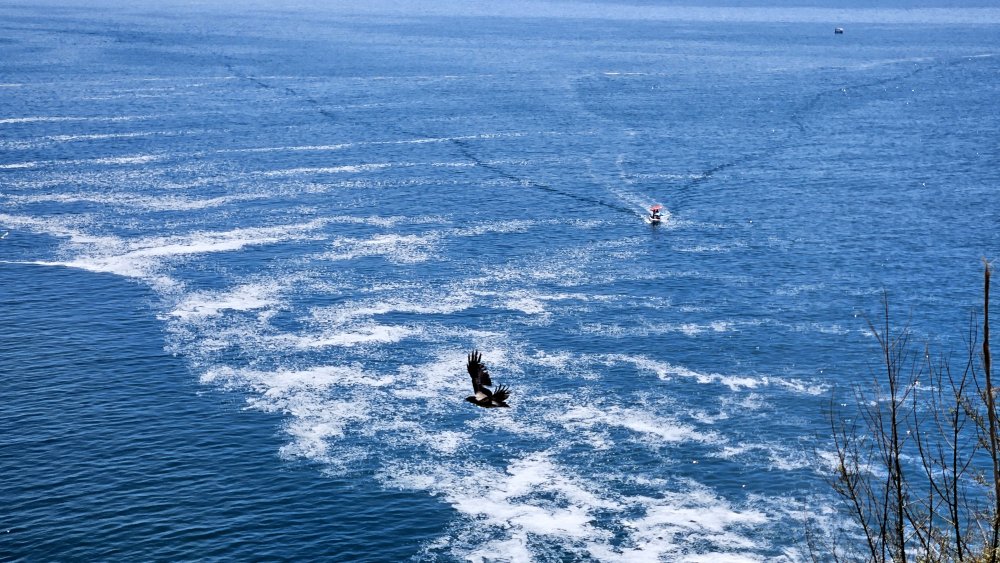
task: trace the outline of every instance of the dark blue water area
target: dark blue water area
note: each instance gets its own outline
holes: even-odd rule
[[[814,517],[836,530],[839,506],[829,486],[829,405],[872,377],[879,356],[868,326],[887,294],[896,324],[910,323],[917,349],[961,355],[968,320],[981,311],[982,257],[994,258],[1000,245],[996,191],[1000,176],[1000,23],[993,12],[954,8],[943,12],[792,9],[786,13],[680,7],[674,17],[655,5],[651,17],[616,2],[531,4],[541,12],[492,17],[486,7],[391,3],[326,8],[279,4],[235,10],[222,5],[2,7],[0,54],[0,309],[2,388],[0,473],[14,476],[0,512],[0,559],[595,560],[684,559],[802,560],[803,519]],[[513,388],[512,409],[485,411],[466,403],[465,353],[480,348],[496,380]],[[641,218],[652,203],[663,203],[669,219],[654,227]]]
[[[450,510],[426,495],[380,489],[365,473],[331,478],[313,464],[281,462],[278,458],[280,416],[246,411],[240,395],[207,391],[193,379],[185,361],[164,352],[162,327],[149,310],[149,291],[117,276],[93,274],[74,269],[4,264],[0,268],[0,323],[7,328],[0,337],[0,397],[0,474],[4,475],[0,521],[0,561],[102,560],[106,561],[271,560],[387,561],[409,559],[421,541],[431,540],[445,526]],[[400,536],[418,543],[399,543]]]

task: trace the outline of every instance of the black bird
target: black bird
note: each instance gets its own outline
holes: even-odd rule
[[[472,380],[473,389],[475,394],[466,398],[467,401],[485,408],[504,407],[510,407],[506,402],[510,395],[509,388],[499,385],[492,392],[489,388],[493,384],[486,368],[481,359],[481,354],[475,350],[468,354],[467,370]]]

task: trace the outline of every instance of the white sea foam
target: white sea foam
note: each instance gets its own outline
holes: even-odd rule
[[[62,160],[32,161],[2,165],[6,168],[34,168],[42,166],[48,167],[53,166],[99,165],[127,165],[146,164],[166,158],[166,155],[138,154],[140,155],[134,155],[75,160]]]
[[[110,244],[117,240],[112,237],[104,237],[89,235],[83,232],[83,228],[93,220],[89,217],[81,214],[71,216],[67,215],[47,217],[38,217],[4,214],[0,214],[0,221],[6,225],[18,227],[31,232],[48,234],[69,239],[71,243],[84,245],[95,244]]]
[[[765,375],[728,375],[717,373],[704,373],[681,366],[673,365],[668,362],[654,360],[644,356],[614,355],[598,356],[597,360],[608,364],[623,363],[631,363],[641,370],[654,373],[662,380],[668,381],[674,377],[689,378],[703,384],[720,384],[735,392],[757,389],[761,387],[774,386],[781,387],[794,392],[809,395],[816,395],[828,391],[828,386],[824,384],[812,384],[797,380]]]
[[[388,343],[394,343],[421,333],[419,329],[404,326],[373,324],[358,324],[346,330],[331,331],[318,334],[294,335],[286,335],[274,338],[273,340],[284,343],[288,343],[295,347],[303,349],[314,349],[334,346],[339,347],[348,347],[361,344]]]
[[[745,532],[767,523],[768,519],[764,513],[754,510],[738,510],[700,484],[691,482],[687,493],[667,493],[661,498],[643,498],[638,500],[645,510],[644,517],[626,521],[626,525],[633,529],[639,548],[622,552],[616,559],[633,560],[634,557],[654,561],[667,556],[680,561],[763,561],[760,557],[738,554],[761,546]],[[710,548],[701,553],[683,547],[696,537],[698,543],[709,544]]]
[[[154,162],[163,158],[161,155],[147,154],[139,154],[141,155],[129,156],[123,156],[100,158],[96,158],[87,162],[87,164],[147,164],[151,162]]]
[[[204,231],[172,236],[126,239],[117,237],[88,235],[65,221],[27,218],[5,215],[0,215],[0,220],[10,225],[18,225],[36,231],[68,238],[74,255],[64,261],[53,261],[47,263],[124,276],[145,279],[164,290],[176,288],[174,282],[161,271],[165,262],[173,258],[220,252],[229,252],[249,246],[271,244],[284,241],[316,237],[312,233],[324,223],[318,220],[311,222],[270,227],[253,227],[233,229],[228,231]]]
[[[845,335],[851,332],[838,323],[825,323],[813,322],[811,323],[799,323],[792,326],[793,330],[800,332],[817,332],[823,334]]]
[[[15,149],[24,149],[60,143],[69,143],[78,142],[142,138],[151,137],[167,137],[202,134],[208,132],[207,130],[193,130],[165,131],[144,131],[113,133],[105,133],[50,135],[24,140],[9,140],[0,142],[0,146]]]
[[[577,557],[613,561],[652,560],[752,560],[763,547],[752,538],[772,521],[762,509],[735,507],[696,481],[664,483],[655,494],[624,493],[603,483],[622,477],[613,475],[582,475],[577,467],[559,462],[558,451],[519,454],[498,466],[469,455],[488,433],[499,432],[512,436],[534,436],[545,441],[559,435],[570,445],[585,445],[599,453],[617,447],[610,433],[624,432],[636,441],[657,448],[693,443],[708,447],[721,443],[717,435],[653,410],[610,402],[550,409],[546,405],[568,403],[548,397],[532,399],[531,385],[513,380],[519,401],[513,410],[477,417],[456,429],[453,412],[469,385],[458,368],[464,361],[464,351],[448,345],[426,364],[394,366],[392,371],[369,371],[361,361],[302,368],[269,369],[218,367],[206,371],[204,382],[252,390],[248,407],[285,414],[288,443],[279,450],[282,456],[320,461],[334,471],[348,463],[377,456],[383,482],[388,485],[429,492],[443,499],[461,515],[443,539],[424,549],[445,551],[450,558],[487,561],[500,550],[530,562],[555,545]],[[369,324],[375,316],[403,313],[419,316],[445,314],[467,307],[476,293],[462,295],[449,302],[434,296],[452,295],[448,288],[436,294],[417,285],[395,283],[371,290],[375,297],[338,306],[314,308],[309,323],[320,331],[282,335],[235,332],[223,338],[251,338],[250,346],[270,342],[286,347],[391,325]],[[177,308],[186,320],[215,318],[232,302],[234,310],[251,310],[276,298],[279,288],[245,284],[227,292],[193,294]],[[481,335],[474,345],[483,349],[494,374],[517,375],[519,364],[545,366],[555,373],[580,361],[579,356],[565,352],[524,354],[515,348],[503,347],[508,335]],[[366,441],[386,446],[359,450],[347,444],[350,435],[363,435]],[[378,452],[420,447],[421,455],[401,457]],[[605,357],[585,357],[583,361],[607,361]],[[559,299],[579,296],[554,294]]]
[[[341,144],[323,145],[312,145],[290,146],[242,148],[236,149],[218,149],[214,152],[218,154],[249,153],[289,152],[324,151],[335,151],[356,146],[356,143],[339,143]]]
[[[534,297],[530,296],[525,292],[518,296],[510,298],[504,305],[505,307],[531,315],[539,315],[545,313],[546,309],[540,300]]]
[[[249,311],[271,307],[277,304],[275,294],[281,290],[280,286],[275,283],[253,283],[242,285],[225,291],[217,292],[199,291],[186,294],[169,315],[186,320],[193,320],[199,318],[217,316],[226,310],[239,311]]]
[[[408,163],[366,163],[368,164],[346,165],[327,167],[306,167],[278,170],[271,170],[262,172],[262,176],[271,177],[299,176],[310,174],[323,174],[356,173],[367,172],[381,170],[394,166],[408,166]]]
[[[237,370],[227,367],[220,367],[207,371],[202,377],[202,382],[227,382],[254,387],[264,391],[263,398],[287,397],[301,390],[315,391],[337,386],[349,386],[362,385],[372,387],[382,387],[391,384],[395,377],[368,373],[358,365],[348,366],[320,366],[299,370],[280,369],[273,371],[255,370],[251,369]]]
[[[581,430],[593,430],[595,426],[624,428],[632,432],[644,441],[657,445],[665,443],[676,443],[690,441],[707,443],[718,440],[714,434],[701,432],[689,425],[659,417],[645,410],[624,408],[615,405],[603,409],[592,406],[575,405],[562,412],[554,415],[554,420],[563,425],[568,432],[575,432]]]
[[[429,550],[447,549],[451,558],[478,561],[492,560],[500,552],[509,560],[536,561],[539,547],[553,540],[579,560],[593,558],[604,561],[763,561],[752,552],[763,547],[753,538],[758,529],[770,524],[770,518],[763,510],[737,508],[694,480],[658,486],[663,492],[657,496],[629,495],[608,490],[557,462],[551,453],[535,453],[516,458],[502,470],[478,464],[405,463],[390,465],[381,476],[387,483],[409,489],[424,490],[443,498],[465,518],[467,523],[454,531],[447,540],[428,545]]]
[[[141,196],[129,193],[121,194],[89,193],[60,193],[58,194],[18,195],[8,197],[10,202],[20,204],[27,204],[47,202],[58,203],[76,203],[87,202],[117,207],[153,211],[191,211],[224,206],[237,202],[263,198],[261,195],[243,194],[204,199],[193,199],[176,196]]]
[[[362,394],[354,394],[345,400],[331,399],[328,395],[328,388],[359,386],[377,388],[391,383],[391,378],[369,374],[357,366],[321,366],[300,370],[281,369],[270,371],[221,367],[208,370],[202,377],[203,382],[255,389],[259,394],[246,399],[249,407],[269,412],[282,412],[290,416],[284,430],[292,440],[280,449],[284,457],[301,457],[318,461],[333,461],[330,456],[331,446],[330,440],[344,436],[348,426],[370,420],[372,407]]]
[[[559,302],[572,300],[587,301],[588,297],[582,294],[560,293],[551,294],[534,291],[517,289],[499,295],[502,307],[521,312],[527,315],[544,316],[550,313],[547,307],[548,302]]]
[[[318,152],[337,151],[349,148],[372,146],[436,144],[460,141],[475,141],[525,137],[528,133],[522,132],[498,132],[473,135],[442,137],[431,137],[385,141],[355,141],[323,145],[292,145],[268,147],[260,147],[233,149],[217,149],[217,153],[257,153],[280,152]],[[555,132],[542,132],[537,134],[555,135],[561,133]]]
[[[608,533],[594,527],[592,511],[602,508],[615,509],[620,505],[603,498],[585,480],[572,475],[567,468],[559,466],[546,454],[534,454],[515,460],[503,471],[476,465],[443,467],[421,466],[390,468],[382,477],[398,486],[428,490],[441,495],[457,510],[466,517],[478,520],[484,525],[507,530],[520,546],[518,550],[526,554],[530,553],[522,538],[528,535],[555,536],[578,539],[607,537]]]
[[[135,116],[103,116],[83,117],[61,116],[38,116],[16,117],[0,118],[0,125],[9,124],[44,122],[109,122],[128,121],[150,119],[154,117],[149,115],[137,115]]]
[[[747,243],[740,241],[721,244],[702,244],[690,246],[675,246],[674,250],[679,252],[702,253],[726,253],[745,248]]]
[[[697,336],[703,333],[710,332],[718,333],[731,332],[738,329],[743,323],[739,325],[731,321],[713,321],[709,323],[673,323],[663,322],[654,324],[643,321],[638,322],[624,326],[615,324],[597,323],[589,323],[581,325],[581,329],[584,333],[608,335],[617,337],[634,336],[647,336],[680,332],[688,336]]]
[[[395,297],[380,296],[374,299],[351,301],[339,306],[314,308],[311,313],[314,323],[322,325],[342,325],[350,323],[360,318],[366,318],[393,313],[401,313],[415,315],[430,315],[449,314],[469,308],[473,303],[471,296],[459,289],[452,289],[444,294],[433,291],[411,298],[401,296]]]
[[[812,453],[800,447],[764,442],[766,443],[745,443],[737,445],[728,445],[716,454],[720,458],[741,460],[756,467],[764,466],[770,470],[787,471],[812,468],[816,467],[816,458]]]
[[[447,219],[441,216],[432,216],[428,215],[420,216],[413,215],[402,217],[395,215],[388,216],[335,216],[327,218],[327,222],[336,223],[361,224],[370,225],[386,228],[392,227],[402,222],[412,225],[444,223]]]
[[[302,167],[287,169],[263,171],[259,173],[266,177],[291,177],[307,175],[328,174],[339,174],[371,172],[392,168],[409,168],[420,167],[443,168],[465,168],[479,166],[479,162],[465,161],[447,161],[413,162],[399,161],[388,163],[370,163],[320,167]],[[488,161],[482,164],[490,166],[499,166],[503,165],[526,166],[532,162],[524,159],[500,159]],[[437,183],[437,180],[431,181],[426,179],[426,183]]]
[[[273,227],[241,228],[225,231],[206,231],[177,236],[159,237],[148,237],[143,239],[123,241],[119,245],[124,252],[120,254],[114,254],[109,257],[113,260],[132,259],[162,258],[238,250],[247,246],[272,243],[309,237],[308,233],[316,228],[320,222],[315,221],[311,223]]]
[[[150,131],[150,132],[117,133],[109,134],[87,134],[65,135],[57,135],[42,137],[41,140],[49,141],[62,142],[93,140],[120,139],[124,139],[159,135],[170,134],[165,132]]]
[[[376,256],[381,256],[392,262],[401,263],[418,263],[430,259],[439,241],[439,236],[435,234],[422,236],[414,235],[380,234],[367,239],[362,239],[341,237],[334,240],[331,244],[332,250],[317,257],[318,259],[334,261],[345,260],[352,260],[359,257]]]
[[[527,232],[536,227],[543,227],[549,223],[527,220],[509,220],[511,221],[493,222],[486,222],[470,226],[451,229],[446,232],[447,235],[466,237],[481,236],[487,234],[501,234],[521,232]]]

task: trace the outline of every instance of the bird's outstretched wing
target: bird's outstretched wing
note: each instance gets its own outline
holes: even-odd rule
[[[475,350],[468,354],[467,370],[472,379],[473,388],[476,393],[481,392],[483,386],[492,386],[492,382],[489,374],[481,359],[481,354]]]
[[[491,397],[492,401],[506,405],[505,404],[506,400],[510,397],[510,392],[509,388],[499,384],[493,392]]]

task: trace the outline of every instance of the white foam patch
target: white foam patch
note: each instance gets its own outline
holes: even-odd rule
[[[547,303],[560,301],[575,300],[587,301],[587,296],[582,294],[559,293],[549,294],[527,290],[518,290],[514,289],[499,296],[501,300],[501,307],[521,312],[527,315],[548,315]]]
[[[145,115],[138,115],[136,116],[106,116],[84,117],[58,116],[39,116],[17,117],[0,118],[0,125],[11,124],[47,122],[111,122],[141,120],[153,118],[155,116]]]
[[[122,165],[122,166],[146,164],[164,159],[166,155],[141,154],[113,157],[106,157],[89,159],[69,160],[31,161],[2,165],[7,168],[31,168],[55,166],[98,165]]]
[[[622,494],[607,490],[558,463],[550,453],[535,453],[514,459],[503,471],[477,464],[401,463],[387,468],[380,477],[389,484],[429,492],[446,500],[467,522],[448,537],[432,544],[429,549],[450,549],[449,557],[474,561],[493,561],[499,553],[508,561],[535,561],[546,545],[558,544],[563,558],[584,559],[594,558],[604,561],[763,561],[751,552],[764,547],[751,538],[771,521],[763,511],[736,508],[697,482],[684,481],[656,497]]]
[[[42,137],[37,140],[41,141],[67,142],[76,141],[96,140],[117,139],[126,139],[165,134],[162,132],[154,132],[149,132],[116,133],[102,134],[87,134],[65,135],[55,135]]]
[[[678,443],[691,441],[706,443],[718,441],[718,437],[712,433],[700,432],[691,426],[659,417],[646,410],[634,409],[612,406],[602,409],[592,406],[575,405],[569,408],[564,412],[554,415],[552,419],[563,425],[567,431],[592,430],[597,426],[625,428],[651,444]]]
[[[177,196],[141,196],[132,194],[68,193],[60,194],[18,195],[7,198],[13,203],[20,204],[45,203],[93,203],[121,208],[126,208],[150,211],[192,211],[220,207],[243,201],[248,201],[265,197],[265,195],[243,194],[202,199],[193,199]]]
[[[278,342],[287,343],[297,348],[304,349],[312,349],[330,347],[349,347],[362,344],[387,343],[394,343],[422,333],[420,329],[411,327],[375,324],[357,324],[349,329],[341,331],[330,331],[315,335],[287,335],[276,337],[272,340]]]
[[[746,243],[739,241],[725,244],[708,244],[689,246],[678,246],[674,247],[674,251],[689,253],[727,253],[736,250],[746,248]]]
[[[554,369],[565,369],[570,366],[575,359],[574,355],[568,352],[559,352],[551,353],[544,351],[540,351],[531,357],[531,361],[537,365]]]
[[[201,318],[218,316],[224,311],[251,311],[275,306],[277,302],[275,295],[281,288],[275,283],[243,284],[230,290],[215,292],[201,291],[187,294],[182,301],[175,306],[169,315],[185,320],[191,321]]]
[[[403,222],[411,225],[441,223],[445,221],[445,218],[437,216],[394,216],[340,216],[330,217],[326,220],[331,223],[361,224],[389,228]]]
[[[228,367],[220,367],[208,370],[201,378],[202,383],[226,383],[247,386],[262,391],[262,399],[272,399],[289,396],[303,390],[322,390],[337,386],[351,386],[362,385],[370,387],[383,387],[391,384],[396,379],[392,376],[377,375],[366,372],[359,364],[349,366],[320,366],[299,370],[281,369],[270,371],[248,369],[238,370]]]
[[[27,140],[11,141],[3,141],[0,145],[13,149],[23,149],[53,144],[78,142],[155,137],[167,137],[202,134],[211,131],[207,130],[181,130],[177,131],[146,131],[115,133],[76,134],[50,135]]]
[[[68,238],[70,258],[60,261],[38,261],[39,264],[64,266],[146,280],[157,289],[170,292],[177,290],[177,284],[163,273],[164,266],[173,258],[239,250],[248,246],[264,245],[287,241],[318,238],[313,233],[325,223],[321,220],[270,227],[256,227],[240,228],[227,231],[204,231],[164,237],[147,237],[127,239],[117,237],[89,235],[60,220],[27,218],[0,214],[0,222],[23,227],[35,231]]]
[[[781,296],[797,296],[803,293],[812,293],[826,291],[827,284],[823,283],[804,283],[802,284],[785,284],[773,290],[773,294]]]
[[[413,235],[381,234],[366,239],[350,238],[337,238],[331,244],[332,250],[316,258],[330,261],[351,260],[361,257],[381,256],[391,262],[402,263],[414,263],[423,262],[431,258],[439,240],[439,235],[433,234],[423,236]]]
[[[800,323],[792,326],[794,331],[801,332],[817,332],[822,334],[845,335],[850,334],[850,330],[837,323],[825,323],[814,322],[810,323]]]
[[[437,434],[432,437],[427,437],[427,443],[434,449],[447,454],[454,454],[462,443],[468,441],[466,435],[462,433],[453,431],[445,431]]]
[[[816,395],[826,392],[828,386],[824,384],[814,384],[772,376],[742,376],[700,372],[681,366],[676,366],[664,361],[658,361],[642,356],[616,355],[599,356],[598,360],[609,364],[620,363],[631,363],[638,369],[655,373],[660,380],[669,381],[674,377],[689,378],[703,384],[721,384],[736,392],[755,389],[768,386],[778,386],[801,394]]]
[[[343,437],[348,426],[370,421],[372,407],[363,395],[355,394],[345,401],[329,397],[330,389],[357,386],[377,388],[390,384],[392,377],[374,375],[366,372],[358,366],[321,366],[302,370],[281,369],[273,371],[245,369],[239,371],[225,366],[209,370],[200,378],[205,382],[257,390],[258,394],[247,399],[248,407],[268,412],[282,412],[289,417],[284,429],[292,440],[281,448],[281,455],[290,458],[299,457],[319,461],[330,461],[331,440]]]
[[[769,470],[791,471],[816,467],[816,456],[802,448],[788,447],[782,444],[764,443],[746,443],[738,445],[726,445],[721,451],[717,453],[717,457],[724,459],[739,460],[748,460],[756,466],[766,465]],[[765,462],[757,459],[756,455],[765,458]]]
[[[83,226],[89,223],[92,219],[84,215],[43,217],[35,217],[0,214],[0,221],[6,225],[15,226],[31,232],[48,234],[69,239],[73,244],[88,245],[113,244],[117,239],[110,237],[104,237],[89,235],[82,231]]]
[[[221,366],[207,370],[202,377],[202,382],[226,387],[251,390],[254,394],[246,401],[251,408],[284,413],[287,418],[285,429],[289,441],[281,450],[283,456],[304,458],[338,466],[342,465],[349,445],[344,445],[342,438],[363,435],[366,441],[389,444],[394,448],[409,445],[421,447],[431,456],[455,457],[470,442],[468,433],[451,429],[449,424],[439,429],[435,413],[452,413],[456,403],[461,403],[461,392],[468,386],[467,377],[456,377],[455,365],[461,365],[465,356],[451,351],[431,364],[418,366],[399,365],[394,371],[373,372],[358,362],[302,368],[281,368],[270,370]],[[413,419],[414,412],[420,413],[419,424]]]
[[[348,302],[334,307],[317,307],[310,312],[314,322],[323,325],[343,325],[361,318],[367,318],[394,313],[400,313],[414,315],[442,315],[451,314],[471,307],[473,303],[471,295],[456,288],[443,294],[433,290],[413,298],[396,296]]]
[[[737,324],[731,321],[713,321],[709,323],[670,323],[666,322],[650,323],[643,320],[626,326],[614,324],[588,323],[581,326],[581,332],[592,334],[604,334],[617,337],[634,336],[647,336],[679,332],[692,337],[711,332],[716,333],[732,332],[739,326],[760,324],[755,322]]]
[[[159,160],[163,158],[161,155],[132,155],[134,156],[111,157],[99,158],[91,160],[85,162],[89,164],[103,164],[122,165],[145,164]]]
[[[318,222],[304,224],[255,228],[241,228],[228,231],[202,232],[164,237],[153,237],[131,240],[117,239],[117,244],[108,244],[91,255],[73,260],[69,264],[94,271],[113,273],[130,277],[144,277],[149,270],[161,264],[162,259],[202,254],[235,251],[248,246],[269,244],[308,237],[308,232],[318,227]]]
[[[217,154],[260,153],[283,152],[316,152],[335,151],[353,147],[358,143],[339,143],[341,144],[323,145],[312,145],[290,146],[243,148],[239,149],[219,149],[214,152]]]
[[[645,510],[645,516],[624,522],[626,526],[634,530],[632,534],[638,547],[617,553],[595,554],[602,558],[607,557],[615,559],[657,561],[668,555],[671,560],[684,561],[764,561],[761,557],[740,553],[763,547],[751,538],[752,529],[767,523],[769,518],[763,513],[755,510],[739,511],[700,484],[691,482],[689,491],[685,493],[667,492],[663,498],[639,498],[639,502]],[[712,547],[700,553],[686,546],[698,543],[708,543]]]
[[[478,520],[484,525],[514,530],[515,534],[555,535],[574,538],[601,537],[608,534],[593,527],[591,511],[600,508],[620,508],[616,503],[604,499],[587,487],[584,480],[575,477],[544,454],[537,454],[513,461],[503,472],[480,466],[454,467],[418,467],[416,472],[404,467],[396,471],[391,469],[384,477],[397,485],[409,488],[428,489],[445,497],[454,508],[466,516]],[[556,500],[550,502],[538,498],[540,492]]]
[[[479,166],[479,163],[470,161],[435,161],[431,162],[409,162],[371,163],[325,167],[305,167],[277,170],[271,170],[260,172],[263,177],[293,177],[306,175],[327,174],[358,173],[379,171],[390,168],[407,168],[420,167],[443,168],[466,168]],[[483,164],[491,166],[509,165],[526,166],[532,162],[524,159],[502,159],[489,161]],[[425,180],[422,182],[438,184],[437,180]]]
[[[316,174],[358,173],[382,170],[388,168],[396,166],[409,166],[409,163],[367,163],[369,164],[346,165],[327,167],[306,167],[278,170],[273,170],[261,172],[264,177],[283,177]]]
[[[502,234],[522,232],[527,232],[535,227],[543,227],[551,222],[543,222],[527,220],[509,220],[511,221],[493,222],[485,222],[469,227],[463,227],[449,230],[447,234],[452,236],[467,237],[481,236],[488,234]]]
[[[336,151],[351,148],[371,146],[436,144],[460,141],[468,141],[489,140],[505,138],[516,138],[528,135],[528,133],[518,132],[508,132],[504,133],[486,133],[475,135],[444,137],[432,137],[387,141],[356,141],[324,145],[297,145],[235,149],[221,149],[215,152],[222,153],[258,153],[281,152],[319,152]],[[539,134],[557,134],[552,131]]]
[[[762,510],[735,507],[695,482],[669,483],[641,494],[605,483],[622,479],[620,475],[581,475],[579,466],[560,462],[559,452],[583,445],[606,456],[616,447],[610,435],[623,433],[653,448],[690,443],[715,444],[718,436],[656,410],[624,404],[578,405],[540,396],[517,377],[525,364],[562,370],[579,362],[580,357],[565,352],[525,354],[511,345],[507,334],[462,334],[483,351],[496,378],[513,385],[517,401],[512,409],[482,412],[461,402],[470,389],[463,368],[465,351],[448,344],[431,361],[417,365],[392,365],[393,371],[372,371],[367,359],[305,368],[278,367],[274,369],[217,367],[204,373],[204,382],[252,389],[249,407],[284,414],[288,443],[279,451],[283,457],[316,460],[334,471],[354,459],[381,467],[380,478],[388,485],[423,491],[444,499],[459,515],[445,537],[424,549],[440,549],[453,559],[492,560],[499,552],[512,559],[534,561],[555,549],[576,559],[624,560],[754,560],[755,552],[767,549],[753,539],[772,522]],[[312,334],[252,335],[245,326],[222,338],[245,338],[252,349],[272,343],[294,348],[329,344],[322,339],[369,335],[394,326],[375,322],[380,315],[409,314],[418,316],[446,314],[468,308],[476,294],[401,282],[367,290],[374,297],[312,310],[308,323],[321,329]],[[176,307],[194,319],[211,319],[229,309],[252,310],[274,300],[281,289],[262,283],[244,284],[227,291],[191,294]],[[498,433],[522,440],[530,436],[550,443],[557,436],[562,444],[548,452],[526,453],[517,446],[499,456],[501,465],[492,465],[480,454],[485,437]],[[369,351],[347,357],[369,358],[391,350],[391,343],[377,342]],[[456,404],[472,409],[464,424],[456,416]],[[553,298],[581,298],[571,294],[553,294]],[[408,329],[427,330],[419,320]],[[507,440],[498,440],[494,449],[506,448]],[[583,361],[608,361],[601,355]],[[370,446],[350,445],[361,439]]]
[[[504,307],[522,312],[529,315],[537,315],[545,313],[546,309],[540,300],[526,292],[522,293],[509,299],[504,303]]]

